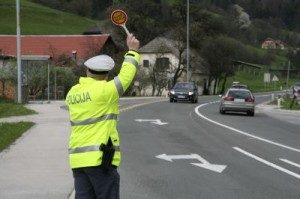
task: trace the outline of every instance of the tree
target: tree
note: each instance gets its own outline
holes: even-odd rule
[[[0,81],[2,85],[1,91],[2,89],[2,94],[1,94],[5,99],[6,95],[5,92],[7,83],[10,82],[14,84],[16,83],[17,76],[16,71],[17,71],[16,67],[14,63],[10,64],[8,64],[2,67],[0,67]]]
[[[140,68],[137,73],[135,80],[139,82],[138,90],[141,95],[143,90],[144,92],[145,94],[145,90],[147,86],[151,84],[151,80],[148,73],[147,72],[147,71]]]
[[[74,0],[72,1],[66,5],[67,10],[71,11],[71,12],[81,16],[85,16],[89,17],[92,16],[92,8],[95,8],[91,6],[93,5],[92,4],[90,0]]]
[[[47,83],[48,71],[47,64],[44,62],[39,61],[35,61],[33,62],[29,62],[23,70],[25,71],[26,79],[26,83],[28,86],[28,94],[34,96],[41,94],[43,97],[45,93],[45,89],[47,88]]]
[[[287,56],[291,62],[291,66],[294,68],[300,69],[300,51],[295,49],[289,49],[287,55]]]
[[[209,89],[213,80],[215,81],[214,89],[213,90],[213,94],[216,94],[216,88],[217,84],[216,83],[223,79],[222,90],[221,88],[221,93],[224,92],[226,81],[228,77],[234,74],[234,70],[233,66],[232,61],[238,58],[238,52],[244,51],[242,44],[235,40],[224,36],[221,36],[216,38],[211,38],[205,41],[201,53],[204,58],[209,66],[209,76],[208,87],[204,89]]]
[[[156,37],[162,35],[170,29],[177,21],[177,19],[174,19],[169,4],[164,1],[164,3],[160,3],[160,1],[146,0],[141,1],[137,2],[136,0],[119,0],[117,1],[115,0],[113,5],[107,10],[107,15],[111,13],[112,10],[121,8],[127,13],[128,17],[128,21],[126,25],[130,32],[134,33],[140,41],[142,45],[147,43]],[[124,31],[120,28],[116,28],[117,37],[124,38]],[[116,40],[115,36],[113,40]]]
[[[146,70],[146,68],[142,68],[138,71],[141,72],[141,76],[139,73],[138,78],[140,80],[142,80],[144,87],[151,85],[152,87],[152,96],[156,95],[157,96],[161,96],[162,94],[163,89],[166,89],[168,85],[168,80],[169,80],[167,76],[170,71],[171,66],[170,63],[169,59],[165,54],[165,45],[162,44],[158,49],[158,51],[154,57],[155,61],[152,65],[149,62],[149,66]]]
[[[185,70],[186,72],[186,60],[184,57],[184,53],[186,50],[186,36],[185,31],[182,27],[182,26],[179,25],[174,28],[174,32],[172,33],[172,37],[176,40],[173,40],[173,47],[175,48],[175,52],[177,52],[178,53],[174,56],[177,56],[178,59],[177,66],[173,66],[171,67],[175,69],[174,70],[170,72],[174,74],[172,82],[172,87],[177,83],[179,76],[180,78],[182,74]]]
[[[65,97],[70,88],[75,84],[77,79],[74,73],[73,72],[72,68],[68,67],[51,66],[51,70],[50,76],[55,78],[51,78],[51,84],[54,85],[54,91],[55,99],[57,99],[58,92],[63,92],[63,97]],[[57,89],[60,88],[62,89]]]
[[[160,57],[159,56],[156,60],[155,64],[152,68],[150,75],[151,82],[152,86],[152,96],[154,96],[156,91],[156,96],[161,96],[162,92],[163,89],[167,87],[168,78],[167,77],[167,71],[163,69],[166,67],[161,67],[158,61]],[[162,54],[161,56],[163,56]]]

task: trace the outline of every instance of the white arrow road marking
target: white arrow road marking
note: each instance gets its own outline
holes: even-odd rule
[[[263,163],[276,169],[286,173],[296,178],[300,179],[300,175],[284,168],[277,165],[261,158],[252,154],[237,147],[232,147],[236,150],[256,160]]]
[[[148,122],[159,125],[164,125],[169,124],[167,122],[163,122],[159,119],[135,119],[135,121],[140,122]]]
[[[173,162],[173,160],[184,159],[198,159],[199,157],[201,158],[198,154],[182,155],[172,155],[160,154],[162,155],[158,155],[155,157],[161,159],[171,162]]]
[[[162,155],[157,155],[156,158],[162,159],[171,162],[173,162],[173,160],[184,159],[196,159],[200,161],[202,163],[189,163],[195,166],[201,167],[215,172],[222,173],[223,171],[227,166],[225,165],[220,165],[212,164],[210,163],[199,155],[198,154],[182,155],[172,155],[160,154]]]
[[[298,164],[294,162],[290,161],[286,159],[279,159],[282,161],[292,165],[296,167],[300,168],[300,164]]]
[[[200,164],[202,163],[190,163],[193,165],[197,166],[213,171],[218,173],[222,173],[223,171],[227,166],[223,165],[209,164],[211,163],[205,164],[207,163]]]

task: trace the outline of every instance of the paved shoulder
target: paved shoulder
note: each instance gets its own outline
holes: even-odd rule
[[[70,129],[68,115],[67,111],[60,108],[64,102],[52,102],[49,104],[31,104],[26,106],[38,112],[38,114],[27,116],[13,117],[1,119],[0,122],[34,121],[37,124],[30,129],[7,150],[0,154],[0,199],[11,199],[20,198],[24,199],[41,198],[48,199],[67,198],[71,192],[73,187],[73,181],[70,169],[68,163],[67,145]]]
[[[258,110],[266,114],[271,117],[281,120],[291,123],[300,125],[300,111],[295,111],[280,109],[277,106],[273,105],[260,104],[256,106]]]

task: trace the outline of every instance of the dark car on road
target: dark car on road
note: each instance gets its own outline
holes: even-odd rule
[[[223,114],[227,112],[246,112],[249,116],[254,116],[255,112],[255,98],[251,92],[250,90],[246,89],[234,88],[230,88],[222,98],[220,102],[219,111],[222,115]]]
[[[171,90],[170,89],[169,96],[170,102],[185,101],[189,101],[193,103],[197,103],[198,101],[198,90],[197,85],[193,82],[177,82]]]

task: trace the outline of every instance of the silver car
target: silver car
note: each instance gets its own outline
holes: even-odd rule
[[[220,102],[219,111],[221,114],[225,114],[227,112],[246,112],[249,116],[254,116],[255,112],[255,98],[249,89],[244,89],[230,88],[222,98]]]

